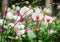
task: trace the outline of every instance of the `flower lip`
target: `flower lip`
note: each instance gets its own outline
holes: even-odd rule
[[[32,18],[34,21],[37,20],[42,20],[43,16],[43,14],[39,13],[34,13],[33,15],[32,13]]]
[[[21,17],[20,22],[24,22],[24,18],[22,18]]]
[[[47,19],[47,22],[50,22],[50,19]]]
[[[53,19],[51,18],[53,17],[47,16],[44,17],[46,23],[51,23]]]
[[[39,18],[38,14],[36,17],[37,21]]]
[[[27,33],[32,29],[28,28],[24,31]]]
[[[13,19],[13,15],[12,12],[7,12],[6,17],[6,19]]]

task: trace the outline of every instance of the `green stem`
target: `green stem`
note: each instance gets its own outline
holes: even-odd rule
[[[38,30],[36,33],[36,42],[38,42],[38,38],[39,40],[38,35]],[[36,26],[40,25],[39,24],[38,19],[36,22]]]

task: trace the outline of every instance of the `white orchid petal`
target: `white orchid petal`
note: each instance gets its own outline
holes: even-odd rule
[[[3,21],[5,20],[1,19],[0,20],[0,24],[3,24]]]
[[[17,15],[14,15],[13,18],[15,20],[17,20]]]
[[[12,12],[8,12],[6,16],[6,19],[12,19],[13,17],[13,16]]]
[[[20,12],[22,15],[29,10],[29,8],[25,6],[21,8]]]
[[[21,33],[24,34],[25,32],[25,30],[21,30]]]
[[[17,34],[17,36],[19,36],[25,33],[25,30],[20,30],[16,32]]]
[[[12,26],[13,28],[14,24],[15,23],[9,23],[8,26]]]

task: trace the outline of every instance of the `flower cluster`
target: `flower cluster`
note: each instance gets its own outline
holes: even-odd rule
[[[47,13],[50,14],[52,12],[48,9],[47,8],[44,8],[43,10],[41,8],[39,8],[38,7],[34,10],[33,8],[31,9],[26,6],[25,6],[21,8],[18,6],[15,7],[15,5],[12,6],[13,9],[10,8],[7,9],[7,12],[5,16],[5,19],[0,19],[0,26],[2,26],[3,25],[4,28],[8,30],[11,30],[12,31],[13,30],[12,34],[16,35],[16,38],[20,38],[21,39],[22,38],[23,39],[23,38],[27,38],[26,35],[28,35],[28,37],[30,40],[34,38],[38,38],[39,39],[37,36],[40,35],[42,37],[42,35],[45,36],[45,34],[43,34],[44,32],[47,33],[48,37],[49,35],[54,33],[54,29],[51,26],[50,31],[48,27],[49,27],[49,24],[53,23],[53,17],[50,16],[43,13]],[[2,33],[2,29],[0,28],[0,33]],[[40,38],[43,39],[43,38]],[[5,22],[3,23],[3,22]],[[46,31],[48,31],[46,32]],[[21,36],[23,36],[21,37]],[[22,38],[22,37],[24,37]],[[4,24],[4,25],[3,25]],[[7,31],[8,32],[8,31]],[[39,33],[39,34],[38,34]],[[45,38],[45,37],[44,37]]]

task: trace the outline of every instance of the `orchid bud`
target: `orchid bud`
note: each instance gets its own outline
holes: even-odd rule
[[[2,28],[0,28],[0,33],[2,33]]]
[[[38,30],[34,30],[34,33],[38,32],[36,31]]]
[[[30,30],[32,29],[28,28],[24,31],[27,33],[31,31]]]

